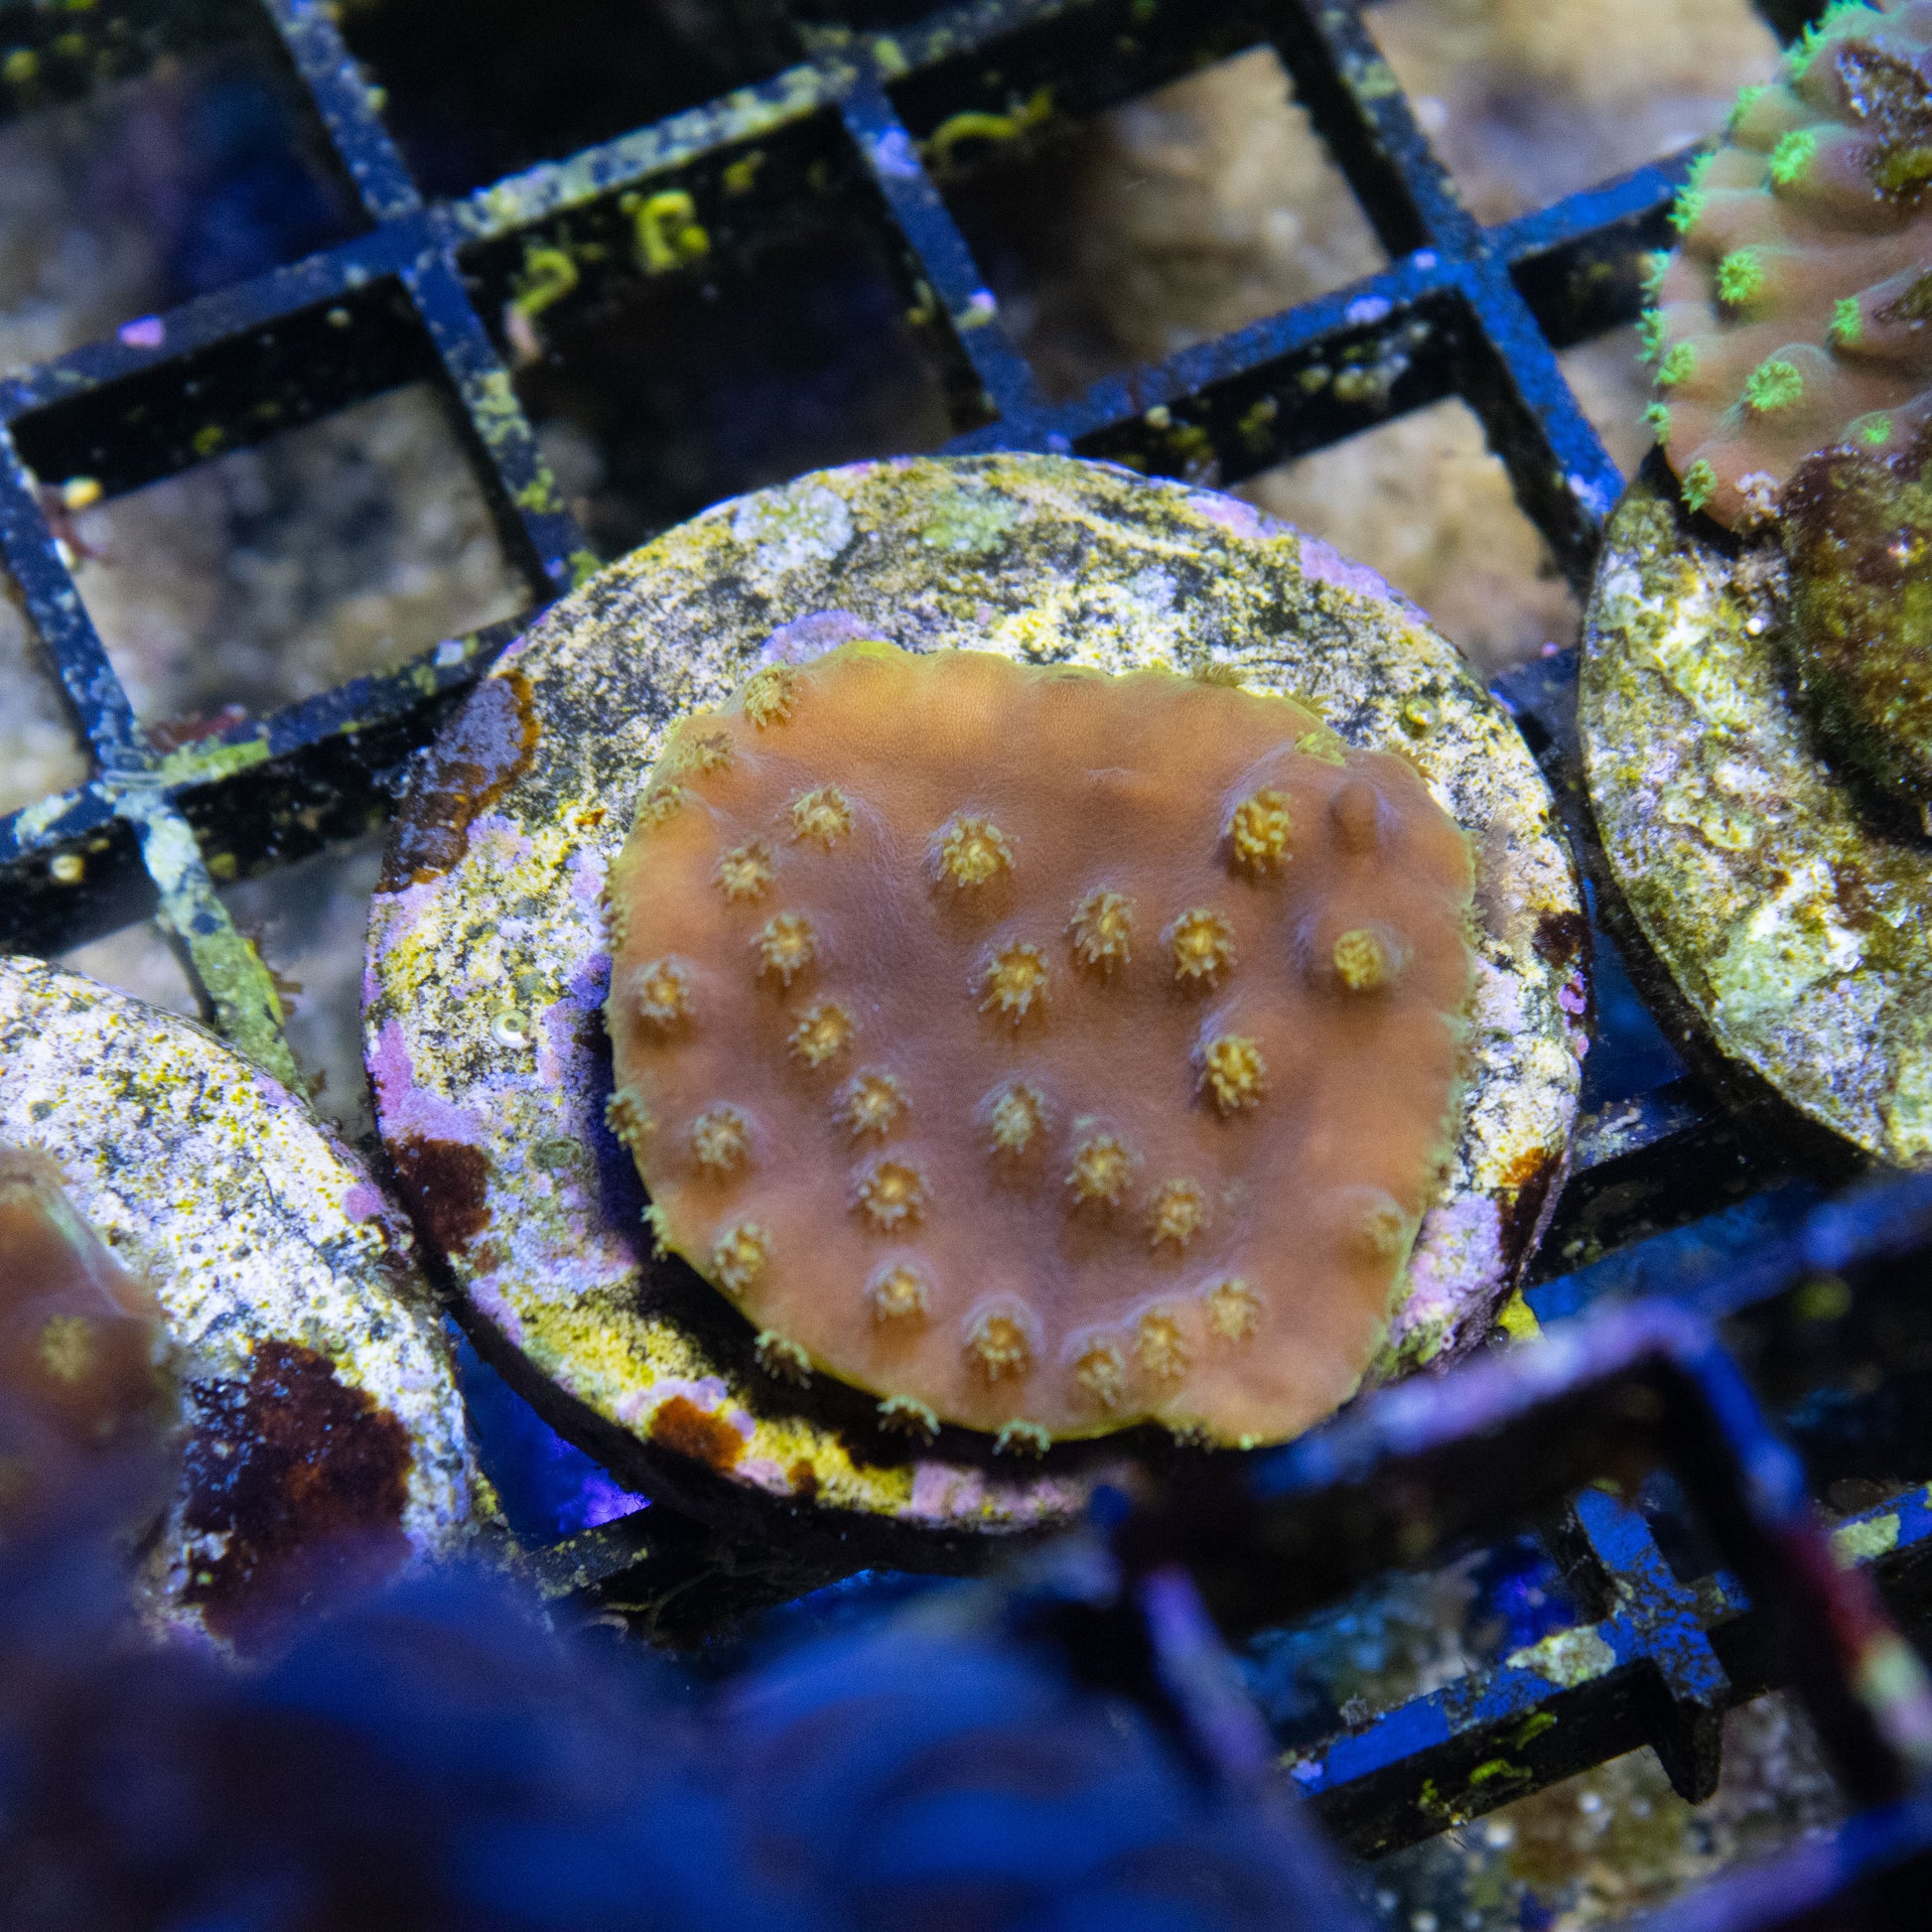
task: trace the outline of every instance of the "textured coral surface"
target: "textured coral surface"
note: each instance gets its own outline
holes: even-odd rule
[[[1932,167],[1932,4],[1908,0],[1887,7],[1840,6],[1784,57],[1773,84],[1741,94],[1725,144],[1699,165],[1672,215],[1684,238],[1662,273],[1646,345],[1657,360],[1654,422],[1690,504],[1740,530],[1770,516],[1783,485],[1806,455],[1843,441],[1871,452],[1902,449],[1932,417],[1932,342],[1923,325],[1932,313],[1931,228],[1924,215],[1924,193]]]
[[[669,735],[609,889],[615,950],[609,1020],[623,1088],[617,1115],[651,1190],[659,1233],[763,1327],[766,1367],[799,1374],[817,1365],[882,1395],[913,1425],[934,1416],[1031,1440],[1098,1433],[1149,1417],[1231,1441],[1291,1435],[1346,1399],[1381,1339],[1398,1274],[1443,1161],[1472,962],[1465,937],[1472,874],[1465,840],[1402,759],[1348,748],[1300,705],[1154,671],[1113,678],[965,651],[917,656],[878,642],[756,674],[728,710],[690,717]]]

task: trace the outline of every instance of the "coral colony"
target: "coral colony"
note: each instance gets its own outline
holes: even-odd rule
[[[725,709],[686,719],[668,735],[606,892],[615,958],[608,1015],[620,1082],[612,1116],[645,1178],[654,1232],[758,1323],[764,1367],[797,1380],[819,1369],[880,1396],[883,1419],[919,1436],[959,1422],[1023,1450],[1155,1419],[1183,1434],[1242,1444],[1292,1436],[1347,1399],[1382,1338],[1402,1268],[1445,1156],[1471,973],[1467,841],[1401,758],[1351,749],[1298,704],[1149,670],[1122,676],[1023,666],[990,654],[850,643],[809,666],[759,670]]]
[[[1925,585],[1932,503],[1923,476],[1932,444],[1932,231],[1924,199],[1932,168],[1932,4],[1837,7],[1785,57],[1773,83],[1740,96],[1726,144],[1699,164],[1673,214],[1684,242],[1660,263],[1659,304],[1643,322],[1658,367],[1653,419],[1689,505],[1746,533],[1773,518],[1789,566],[1790,621],[1784,641],[1832,749],[1925,816],[1932,797],[1932,596]]]
[[[1932,418],[1932,343],[1923,326],[1932,313],[1925,188],[1932,179],[1932,98],[1926,78],[1932,5],[1914,0],[1884,12],[1863,5],[1837,7],[1784,57],[1773,83],[1740,95],[1725,143],[1698,163],[1672,213],[1683,240],[1671,255],[1657,259],[1656,304],[1643,318],[1646,349],[1655,359],[1657,394],[1651,417],[1689,504],[1736,530],[1765,521],[1804,456],[1840,442],[1874,455],[1905,450]]]

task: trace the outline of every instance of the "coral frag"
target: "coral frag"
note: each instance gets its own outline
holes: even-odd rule
[[[1658,264],[1654,306],[1644,316],[1645,350],[1656,362],[1652,420],[1689,505],[1739,531],[1769,519],[1785,485],[1806,455],[1841,443],[1876,455],[1911,447],[1932,416],[1932,226],[1925,196],[1932,168],[1932,3],[1907,0],[1889,6],[1840,5],[1786,54],[1771,84],[1740,95],[1724,145],[1698,163],[1672,213],[1682,243]]]
[[[728,709],[687,719],[669,735],[607,890],[614,954],[609,1018],[621,1086],[612,1118],[639,1160],[656,1232],[759,1324],[764,1367],[797,1380],[820,1368],[882,1396],[887,1420],[926,1433],[941,1419],[999,1433],[1012,1449],[1148,1420],[1237,1443],[1289,1436],[1350,1394],[1381,1341],[1403,1264],[1446,1156],[1471,973],[1468,845],[1405,759],[1350,748],[1298,704],[1155,671],[1112,677],[959,650],[921,655],[865,642],[755,674]]]

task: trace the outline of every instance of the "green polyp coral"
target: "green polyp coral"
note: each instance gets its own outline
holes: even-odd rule
[[[1637,325],[1640,360],[1647,362],[1653,360],[1661,350],[1665,324],[1661,311],[1653,307],[1645,310],[1640,314]]]
[[[1694,512],[1703,510],[1714,495],[1717,482],[1715,471],[1707,461],[1700,459],[1689,467],[1681,481],[1682,493],[1687,506]]]
[[[1656,379],[1660,386],[1674,386],[1688,380],[1696,370],[1698,359],[1697,345],[1689,341],[1676,343],[1663,357]]]
[[[1664,278],[1670,265],[1671,257],[1668,250],[1653,250],[1645,258],[1640,280],[1642,288],[1647,298],[1654,302],[1659,295]]]
[[[1817,150],[1817,136],[1814,129],[1804,128],[1789,131],[1781,137],[1770,155],[1767,166],[1771,181],[1780,186],[1791,186],[1802,178],[1809,168]]]
[[[1660,442],[1668,440],[1670,434],[1671,414],[1670,405],[1660,402],[1654,402],[1646,406],[1644,417],[1646,423]]]
[[[1700,218],[1708,200],[1704,184],[1714,157],[1708,153],[1699,156],[1692,168],[1671,208],[1669,219],[1680,235],[1690,229]]]
[[[1669,320],[1656,379],[1659,395],[1674,389],[1663,453],[1681,480],[1701,461],[1715,480],[1705,508],[1737,533],[1766,529],[1778,514],[1780,493],[1809,455],[1855,439],[1855,423],[1897,410],[1913,425],[1932,411],[1932,7],[1853,2],[1839,7],[1780,62],[1773,78],[1740,94],[1722,144],[1694,164],[1669,215],[1681,238],[1648,298]],[[1662,332],[1652,325],[1642,338],[1645,359],[1657,358]]]
[[[1804,396],[1803,376],[1790,360],[1775,357],[1767,359],[1752,370],[1744,385],[1744,399],[1747,407],[1761,414],[1794,407]]]
[[[1762,257],[1757,250],[1746,247],[1734,250],[1725,256],[1718,266],[1718,287],[1721,301],[1730,306],[1739,306],[1749,302],[1760,293],[1764,285],[1765,271]]]

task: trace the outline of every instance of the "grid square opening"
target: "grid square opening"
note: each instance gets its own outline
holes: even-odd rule
[[[484,498],[438,387],[419,380],[98,504],[75,517],[77,587],[136,710],[166,749],[370,673],[394,668],[425,647],[526,609],[531,595],[505,560]]]
[[[1368,15],[1369,28],[1471,213],[1488,224],[1510,218],[1719,134],[1738,86],[1766,79],[1778,53],[1776,38],[1749,0],[1382,0]]]
[[[1640,360],[1636,325],[1629,324],[1560,352],[1559,363],[1579,403],[1626,479],[1634,473],[1656,440],[1642,413],[1652,396],[1651,372]]]
[[[997,298],[1004,321],[1051,399],[1074,397],[1098,379],[1174,353],[1378,271],[1387,261],[1366,218],[1295,95],[1275,49],[1261,45],[1077,123],[995,144],[965,139],[934,153],[946,125],[925,145],[943,193]]]
[[[90,772],[90,761],[61,692],[15,595],[0,601],[0,816],[84,783]]]
[[[544,160],[556,159],[769,76],[800,59],[779,0],[712,0],[700,7],[669,0],[548,0],[534,16],[525,0],[349,0],[340,13],[344,39],[383,97],[383,117],[421,188],[429,195],[454,196]]]
[[[337,164],[320,121],[255,6],[160,9],[144,28],[123,10],[9,9],[0,43],[0,367],[23,368],[108,335],[120,324],[235,283],[342,239],[364,225],[355,198]]]
[[[564,235],[527,236],[468,263],[478,305],[495,326],[523,406],[567,500],[599,556],[615,558],[716,500],[858,458],[929,451],[966,426],[951,416],[941,362],[909,310],[902,278],[874,223],[855,208],[824,204],[779,229],[728,227],[729,211],[701,182],[691,204],[706,241],[690,260],[640,272],[628,233],[651,200],[641,191],[620,199]],[[572,292],[529,318],[518,316],[519,291],[531,288],[546,250],[591,256],[589,268],[572,268]]]
[[[1461,399],[1450,397],[1246,481],[1235,492],[1373,568],[1418,604],[1483,674],[1575,640],[1582,614],[1543,537],[1515,502],[1504,466],[1486,446],[1480,421]]]

